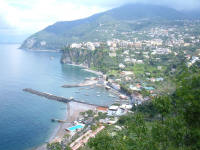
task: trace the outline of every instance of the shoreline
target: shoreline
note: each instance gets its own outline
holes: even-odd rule
[[[59,53],[63,51],[61,50],[55,50],[41,49],[28,49],[18,48],[18,49],[32,52],[46,52]]]
[[[86,66],[79,64],[70,63],[66,63],[67,65],[76,66],[82,68],[83,71],[84,69],[84,71],[92,73],[96,75],[104,75],[102,72],[93,70],[90,68],[89,68]]]
[[[31,149],[32,150],[47,150],[47,143],[51,142],[51,140],[52,142],[58,133],[60,129],[61,131],[61,128],[62,124],[58,123],[56,127],[53,131],[49,136],[50,137],[48,137],[46,142],[36,147]],[[65,111],[65,115],[63,119],[63,120],[67,120],[67,104],[65,104],[66,106],[64,107],[66,107]]]
[[[83,112],[89,110],[95,110],[96,108],[96,106],[89,105],[85,104],[80,104],[79,102],[77,106],[77,102],[71,102],[68,104],[70,105],[66,104],[66,114],[64,118],[64,121],[65,119],[66,123],[59,123],[57,127],[55,129],[53,133],[52,133],[47,141],[48,141],[48,143],[60,142],[67,133],[67,131],[65,131],[65,129],[70,127],[73,126],[73,122],[77,120],[79,118],[80,114],[80,112]],[[47,147],[47,143],[45,143],[37,147],[32,149],[33,150],[47,150],[46,145]],[[69,105],[70,107],[70,111],[68,108]]]
[[[85,104],[83,104],[75,102],[70,102],[70,103],[66,105],[66,118],[65,116],[66,123],[60,123],[59,128],[56,133],[55,136],[51,137],[53,138],[48,141],[51,143],[56,142],[60,142],[65,135],[66,133],[67,135],[67,131],[65,131],[65,129],[70,127],[73,126],[73,122],[77,120],[80,116],[80,112],[84,112],[88,110],[95,110],[96,108],[96,106]],[[68,108],[69,106],[70,108],[70,109]]]
[[[58,124],[58,126],[54,131],[47,141],[48,141],[48,143],[59,142],[61,141],[65,134],[67,134],[68,133],[64,130],[67,128],[68,128],[73,125],[72,122],[77,120],[80,115],[80,112],[83,112],[89,110],[95,110],[96,108],[97,107],[92,105],[86,104],[80,104],[80,102],[77,106],[77,102],[72,102],[68,103],[72,106],[70,106],[70,113],[66,103],[66,115],[63,119],[67,121],[67,123],[62,123]],[[99,76],[100,75],[105,75],[101,72],[95,71],[83,65],[71,64],[67,63],[67,65],[70,65],[82,68],[84,71],[92,73]],[[43,144],[38,147],[33,149],[34,150],[47,150],[46,145],[47,147],[47,143],[44,143],[46,144]],[[117,95],[119,95],[120,92],[113,89],[112,88],[109,92],[109,93]],[[97,84],[96,86],[98,86]]]

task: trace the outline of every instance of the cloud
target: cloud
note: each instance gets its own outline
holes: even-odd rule
[[[73,20],[86,17],[96,13],[99,12],[103,11],[106,9],[96,6],[87,6],[72,0],[17,0],[0,0],[0,35],[13,36],[20,36],[29,34],[30,35],[58,21],[62,21]]]
[[[5,0],[0,0],[0,5],[3,9],[0,10],[0,14],[3,14],[6,19],[6,22],[12,26],[18,28],[19,30],[23,29],[23,31],[31,30],[34,31],[41,29],[47,26],[47,25],[55,23],[56,21],[73,20],[86,17],[98,12],[105,10],[103,8],[95,7],[89,7],[82,5],[74,3],[71,2],[73,1],[65,0],[67,1],[59,0],[61,1],[53,0],[28,0],[19,2],[19,1],[10,0],[7,4]]]
[[[100,6],[106,8],[111,8],[123,5],[129,3],[139,3],[152,4],[163,5],[171,7],[177,9],[186,9],[188,10],[200,8],[200,0],[73,0],[73,2],[79,3],[87,5],[96,6]],[[71,1],[69,0],[64,0],[67,1]]]
[[[0,33],[7,33],[12,32],[12,34],[20,35],[25,34],[31,34],[40,30],[51,24],[52,24],[58,21],[62,21],[73,20],[87,17],[93,14],[100,12],[129,3],[141,3],[156,4],[163,5],[171,7],[178,9],[191,9],[200,8],[200,0],[0,0]]]

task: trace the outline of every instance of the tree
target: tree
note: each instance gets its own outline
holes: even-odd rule
[[[160,114],[161,116],[162,122],[164,121],[164,117],[165,117],[171,112],[172,106],[171,99],[167,96],[163,96],[165,97],[159,97],[154,100],[153,103],[156,109]]]

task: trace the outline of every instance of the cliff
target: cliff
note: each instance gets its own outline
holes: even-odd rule
[[[65,48],[61,58],[61,63],[67,64],[65,63],[72,64],[81,65],[87,67],[92,68],[95,70],[100,71],[104,73],[105,73],[111,69],[115,68],[119,68],[118,67],[119,62],[118,62],[117,58],[113,58],[109,56],[109,54],[108,50],[99,48],[99,49],[93,51],[84,49],[77,49]]]

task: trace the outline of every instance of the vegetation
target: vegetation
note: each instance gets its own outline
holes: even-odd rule
[[[187,19],[188,14],[184,15],[184,14],[178,11],[166,7],[147,5],[138,5],[140,4],[130,5],[131,4],[124,6],[107,11],[103,13],[93,15],[91,17],[74,21],[70,21],[58,22],[48,27],[41,31],[36,33],[30,37],[22,44],[21,48],[42,49],[61,49],[64,45],[75,42],[80,42],[93,41],[91,42],[100,41],[104,41],[108,39],[112,39],[113,35],[117,38],[123,39],[127,39],[127,37],[120,34],[122,32],[128,32],[136,30],[140,30],[148,28],[155,25],[166,24],[170,24],[175,25],[173,24],[183,25],[179,22],[178,24],[173,20]],[[145,40],[145,35],[140,36]],[[45,40],[46,44],[40,44]]]
[[[181,150],[185,149],[192,150],[196,150],[200,149],[200,85],[200,74],[199,67],[193,67],[189,69],[184,68],[180,74],[177,74],[176,79],[177,88],[175,92],[171,95],[164,95],[164,96],[155,98],[154,100],[143,105],[133,108],[136,114],[130,114],[123,116],[119,119],[118,124],[124,128],[120,131],[119,131],[114,134],[107,129],[105,130],[94,138],[90,140],[87,146],[96,150],[104,149],[105,150],[169,150]]]
[[[64,50],[64,57],[67,57],[69,61],[77,64],[83,64],[95,70],[100,71],[104,73],[106,73],[110,71],[111,70],[117,70],[119,62],[118,62],[117,58],[115,58],[109,57],[109,52],[108,50],[101,47],[95,51],[87,50],[81,49],[83,50],[77,49],[72,49],[68,47],[65,47]]]

